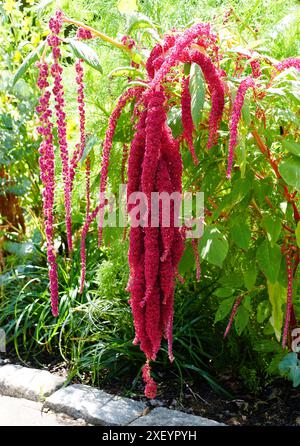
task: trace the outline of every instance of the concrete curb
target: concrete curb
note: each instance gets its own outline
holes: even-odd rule
[[[154,409],[150,412],[145,403],[113,395],[89,386],[78,384],[62,387],[66,382],[65,378],[52,374],[46,371],[24,367],[17,365],[7,364],[0,366],[0,395],[22,398],[35,401],[44,401],[44,407],[57,413],[61,413],[77,419],[83,419],[86,423],[109,426],[224,426],[224,424],[209,419],[162,407]]]
[[[52,394],[61,387],[62,387],[66,380],[60,376],[54,375],[47,371],[23,367],[19,365],[6,364],[0,367],[0,394],[2,395],[26,399],[36,401],[44,401],[46,397]]]

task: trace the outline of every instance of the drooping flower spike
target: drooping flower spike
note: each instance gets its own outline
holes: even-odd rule
[[[250,88],[255,88],[255,83],[252,77],[249,76],[241,82],[238,88],[232,109],[229,128],[230,132],[229,148],[228,157],[227,174],[227,178],[231,178],[231,173],[233,161],[234,154],[234,150],[237,144],[238,130],[238,126],[241,115],[242,108],[247,90]]]
[[[189,150],[191,154],[194,164],[197,165],[200,163],[197,157],[193,143],[193,133],[195,129],[192,117],[191,110],[191,97],[189,89],[189,81],[190,79],[188,75],[187,77],[183,78],[182,85],[183,85],[181,99],[182,120],[183,128],[183,136],[186,140],[188,145]]]
[[[293,67],[299,71],[300,71],[300,58],[297,58],[292,57],[288,58],[275,65],[276,70],[280,72],[285,70],[286,69]]]
[[[236,300],[232,309],[230,316],[229,321],[224,333],[224,338],[226,338],[232,326],[234,319],[234,318],[241,303],[243,298],[243,296],[239,296]]]
[[[193,62],[199,65],[203,73],[205,79],[208,85],[209,91],[211,95],[212,105],[209,120],[209,133],[207,147],[209,149],[217,142],[217,134],[222,118],[225,101],[224,95],[225,96],[224,86],[219,71],[208,57],[199,51],[193,51],[184,51],[180,58],[184,62]]]
[[[58,140],[62,165],[62,173],[64,185],[64,197],[66,216],[66,227],[68,247],[70,252],[73,250],[72,237],[71,204],[71,184],[67,138],[67,131],[65,107],[64,90],[62,79],[63,68],[60,64],[61,52],[59,47],[61,42],[58,36],[61,30],[63,15],[61,11],[57,11],[54,18],[53,16],[49,22],[49,26],[51,33],[47,38],[47,43],[52,49],[53,63],[51,67],[51,72],[54,82],[53,94],[56,102],[55,108],[56,112]]]
[[[100,189],[100,209],[99,214],[98,237],[98,244],[100,247],[102,240],[102,234],[104,215],[104,196],[106,188],[110,155],[111,148],[112,146],[112,142],[118,120],[124,108],[128,102],[134,98],[139,96],[143,90],[141,86],[127,89],[119,99],[118,102],[109,119],[108,128],[106,132],[105,138],[103,146],[102,164],[101,168]]]
[[[55,162],[52,131],[53,127],[51,120],[52,112],[49,106],[50,95],[48,77],[49,72],[47,63],[40,62],[36,64],[39,70],[39,74],[37,83],[42,92],[36,111],[39,115],[40,119],[40,124],[38,131],[42,138],[39,150],[40,156],[39,160],[40,172],[40,177],[44,187],[43,192],[43,208],[45,229],[47,250],[47,257],[49,268],[50,291],[52,312],[55,317],[58,316],[58,281],[56,257],[54,246],[54,227],[53,229],[54,221],[53,211],[54,203],[55,179]]]

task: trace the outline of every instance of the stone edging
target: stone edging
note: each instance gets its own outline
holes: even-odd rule
[[[0,366],[0,395],[15,397],[44,402],[44,407],[56,412],[65,414],[75,418],[80,418],[91,424],[97,425],[118,426],[220,426],[224,424],[205,418],[161,407],[149,411],[145,403],[113,395],[89,386],[79,384],[64,386],[66,379],[46,371],[24,367],[18,365],[6,364]]]

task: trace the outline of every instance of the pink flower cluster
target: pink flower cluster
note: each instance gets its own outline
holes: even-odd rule
[[[64,91],[62,81],[62,74],[63,70],[61,65],[59,63],[61,56],[61,52],[59,47],[60,43],[60,40],[58,36],[62,26],[62,20],[63,16],[61,11],[57,11],[55,17],[51,18],[49,23],[49,27],[52,33],[48,36],[47,41],[50,47],[52,47],[52,53],[54,61],[51,68],[51,73],[54,80],[54,85],[53,92],[56,104],[55,106],[57,122],[58,138],[62,163],[62,170],[64,185],[65,204],[66,214],[66,228],[69,251],[72,251],[71,208],[71,181],[69,167],[69,160],[67,140],[66,133],[67,135],[66,126],[66,115],[64,109],[65,105],[64,96]]]
[[[252,77],[249,76],[242,81],[238,88],[235,99],[233,105],[230,122],[230,126],[229,128],[230,132],[229,149],[228,157],[227,178],[231,178],[231,174],[232,166],[233,162],[234,150],[237,144],[238,130],[238,126],[241,115],[242,108],[247,90],[252,87],[254,90],[255,86],[255,83]]]
[[[135,40],[130,37],[131,36],[124,35],[123,37],[122,35],[121,41],[123,45],[130,49],[132,49],[136,44]]]
[[[172,67],[176,66],[180,61],[182,52],[188,47],[189,47],[194,40],[202,36],[210,36],[210,24],[206,23],[198,23],[189,28],[181,33],[177,36],[173,46],[169,49],[168,57],[165,57],[163,62],[160,68],[156,72],[151,83],[151,87],[154,87],[162,81]]]
[[[189,150],[193,159],[194,164],[198,166],[199,162],[195,150],[193,143],[193,132],[195,129],[192,117],[191,110],[191,97],[189,89],[190,77],[188,76],[185,78],[183,78],[182,85],[183,85],[181,99],[182,120],[183,128],[183,137],[187,140]]]
[[[291,57],[289,58],[288,58],[275,65],[275,67],[278,71],[282,71],[291,67],[293,67],[297,69],[298,70],[300,70],[300,58],[297,58]]]
[[[80,27],[77,32],[77,38],[80,39],[86,40],[87,39],[92,39],[93,37],[91,31],[84,28]]]
[[[119,98],[118,102],[109,119],[108,128],[106,132],[103,149],[100,185],[100,209],[98,231],[98,244],[100,247],[102,240],[102,234],[104,214],[104,194],[106,189],[108,173],[108,169],[113,137],[114,135],[117,123],[123,109],[130,100],[135,97],[140,95],[143,89],[144,88],[138,87],[134,87],[125,91],[125,93]]]
[[[53,127],[51,120],[52,113],[49,107],[50,91],[48,90],[49,84],[47,80],[48,76],[48,65],[45,63],[37,63],[36,65],[39,70],[39,74],[37,83],[42,92],[43,92],[39,100],[39,104],[36,109],[40,119],[40,125],[37,129],[41,136],[42,140],[39,150],[40,156],[39,160],[41,180],[44,186],[43,195],[43,208],[45,223],[45,228],[47,248],[47,257],[49,268],[50,291],[52,312],[54,316],[58,316],[58,281],[56,257],[53,242],[53,226],[54,222],[53,213],[54,200],[55,180],[55,167],[53,141],[52,131]]]
[[[250,62],[250,64],[252,72],[253,77],[256,78],[260,77],[262,73],[260,63],[258,59],[252,59]]]
[[[93,221],[96,217],[99,211],[100,207],[100,205],[98,205],[93,211],[92,213],[87,214],[85,223],[82,230],[81,237],[81,248],[80,252],[81,256],[81,272],[80,289],[80,293],[83,293],[85,281],[86,271],[86,237],[90,226]]]
[[[142,371],[142,375],[144,380],[146,384],[145,393],[145,397],[146,395],[149,399],[153,399],[156,397],[157,389],[157,384],[156,384],[151,376],[151,369],[149,363],[146,363],[143,368]]]
[[[80,59],[76,61],[75,67],[76,71],[77,94],[78,112],[79,110],[80,144],[76,145],[76,149],[70,162],[70,180],[72,185],[75,175],[75,171],[79,162],[83,155],[86,143],[85,126],[85,109],[84,94],[83,71],[83,67],[82,60]]]
[[[209,120],[209,133],[207,147],[209,149],[217,142],[217,134],[222,118],[225,101],[225,94],[224,87],[219,70],[215,66],[210,59],[210,58],[199,51],[184,51],[180,58],[184,62],[192,62],[197,63],[200,67],[207,83],[212,100],[212,105]]]
[[[232,326],[234,319],[235,316],[243,298],[243,296],[239,296],[236,300],[233,307],[232,312],[231,312],[228,324],[224,333],[224,338],[226,338]]]

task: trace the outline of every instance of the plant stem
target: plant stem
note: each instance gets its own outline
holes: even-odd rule
[[[62,20],[66,23],[69,23],[75,25],[75,26],[83,28],[91,32],[93,35],[110,44],[117,48],[122,50],[128,53],[133,60],[134,56],[134,52],[133,52],[125,45],[117,41],[103,33],[89,26],[88,26],[81,22],[64,16]],[[141,60],[140,64],[145,67],[144,61],[143,63]]]
[[[263,154],[265,155],[275,174],[278,180],[282,180],[282,177],[279,171],[276,161],[273,160],[271,156],[270,150],[263,141],[258,133],[256,129],[252,129],[252,134],[256,141],[258,146]],[[283,184],[284,194],[287,201],[292,205],[294,213],[294,217],[296,225],[300,220],[300,214],[295,201],[294,197],[289,193],[288,188],[285,184]]]

